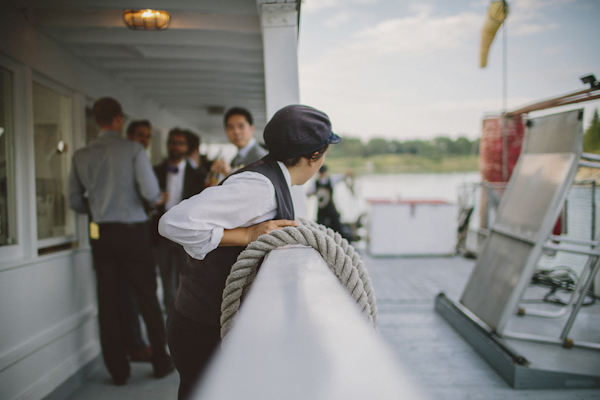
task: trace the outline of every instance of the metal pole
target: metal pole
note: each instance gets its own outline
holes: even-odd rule
[[[600,257],[595,257],[595,263],[588,276],[578,299],[561,334],[560,338],[563,342],[567,339],[576,317],[579,311],[588,292],[592,282],[594,278],[597,273],[600,266]]]
[[[503,99],[502,140],[502,176],[505,183],[508,179],[508,151],[507,146],[508,124],[508,120],[506,115],[507,111],[507,23],[505,19],[502,25],[503,39]],[[507,9],[507,5],[505,0],[504,6],[505,16]]]
[[[592,214],[592,218],[591,225],[592,223],[591,232],[591,239],[592,241],[596,240],[595,236],[596,228],[596,204],[595,200],[596,194],[595,188],[596,190],[596,180],[592,181],[592,210],[591,208]]]

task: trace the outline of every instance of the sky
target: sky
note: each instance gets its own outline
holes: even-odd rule
[[[480,33],[490,4],[488,0],[303,0],[300,19],[299,56],[300,101],[326,112],[332,121],[334,132],[366,141],[374,137],[399,140],[430,139],[438,136],[478,138],[481,133],[481,122],[484,115],[503,112],[503,31],[499,30],[491,47],[486,68],[479,68]],[[589,88],[579,78],[593,73],[600,81],[600,0],[511,0],[506,26],[507,109],[511,111],[534,102]],[[600,108],[600,100],[543,112],[531,113],[529,117],[585,107],[584,127],[588,125],[594,109]]]

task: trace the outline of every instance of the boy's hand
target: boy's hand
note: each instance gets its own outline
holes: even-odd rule
[[[266,221],[256,225],[248,227],[248,244],[258,239],[258,237],[264,234],[267,234],[274,230],[281,229],[287,226],[298,226],[298,223],[295,221],[281,219],[283,220],[272,220]]]
[[[270,233],[272,231],[278,229],[282,229],[287,226],[298,226],[297,221],[287,220],[269,220],[250,227],[242,227],[231,229],[225,229],[219,246],[246,246],[250,243],[258,239],[259,236]]]
[[[231,173],[231,169],[230,165],[223,160],[219,159],[215,159],[217,160],[214,160],[211,166],[211,172],[215,173],[216,174],[222,174],[226,176],[227,176]]]

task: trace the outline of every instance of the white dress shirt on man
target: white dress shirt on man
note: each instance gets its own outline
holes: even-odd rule
[[[166,189],[169,194],[169,198],[165,205],[165,210],[169,210],[174,206],[180,203],[182,199],[184,178],[185,174],[186,161],[185,157],[181,162],[177,164],[177,172],[167,171],[166,182]]]

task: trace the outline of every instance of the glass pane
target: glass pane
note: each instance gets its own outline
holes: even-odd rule
[[[565,186],[565,181],[573,167],[575,155],[567,153],[543,154],[522,154],[519,162],[511,177],[509,185],[501,201],[494,226],[514,234],[520,237],[524,237],[534,242],[538,240],[540,232],[561,188]]]
[[[14,174],[12,139],[13,135],[12,118],[12,76],[11,72],[0,67],[0,246],[8,245],[16,243],[16,225]]]
[[[99,136],[99,129],[96,123],[94,118],[92,109],[87,106],[85,110],[86,116],[85,120],[86,126],[86,144],[89,144]]]
[[[38,239],[44,239],[56,237],[69,236],[74,234],[74,213],[68,208],[66,200],[68,176],[70,164],[70,151],[69,140],[71,136],[70,127],[70,102],[69,98],[35,82],[33,88],[34,136],[37,209],[37,227]]]

